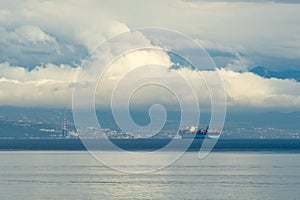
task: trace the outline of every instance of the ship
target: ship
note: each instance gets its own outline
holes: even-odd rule
[[[220,134],[220,131],[216,130],[209,130],[209,126],[206,127],[206,129],[199,129],[195,126],[190,126],[186,128],[188,129],[180,130],[179,129],[179,134],[182,138],[183,139],[197,139],[214,138],[219,138]]]

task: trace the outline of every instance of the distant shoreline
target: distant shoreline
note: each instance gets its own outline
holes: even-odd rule
[[[219,139],[212,151],[289,151],[300,152],[300,139]],[[0,139],[0,151],[36,151],[40,150],[45,151],[57,150],[78,151],[86,151],[85,147],[82,143],[80,139]],[[110,141],[122,149],[130,151],[152,151],[160,149],[170,142],[172,140],[166,139],[114,139]],[[88,140],[89,143],[94,150],[111,150],[107,145],[100,140],[97,141],[93,140]],[[190,140],[180,139],[174,139],[174,146],[170,150],[183,150],[185,145],[190,142]],[[190,151],[199,151],[203,140],[194,140],[193,142],[187,150]]]

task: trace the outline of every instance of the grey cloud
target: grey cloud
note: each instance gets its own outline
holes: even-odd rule
[[[77,82],[73,82],[68,85],[68,87],[73,89],[80,88],[87,88],[92,86],[92,82],[86,81],[84,82],[79,83]]]
[[[80,64],[81,60],[86,57],[87,51],[84,46],[79,45],[75,44],[70,44],[63,41],[57,41],[55,37],[49,35],[38,27],[36,26],[30,26],[33,30],[31,31],[40,30],[39,35],[34,35],[34,33],[27,33],[27,37],[24,30],[17,27],[11,30],[1,27],[0,28],[0,62],[8,62],[13,65],[23,66],[30,69],[34,68],[36,66],[52,63],[58,65],[62,63],[68,64],[73,66]]]
[[[299,0],[185,0],[183,1],[190,2],[230,2],[228,3],[233,2],[239,2],[256,3],[267,3],[271,2],[276,3],[283,3],[294,4],[298,4],[300,3]]]

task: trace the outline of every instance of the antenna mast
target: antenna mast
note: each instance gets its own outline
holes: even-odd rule
[[[64,107],[63,116],[63,122],[62,133],[62,137],[65,138],[66,138],[67,134],[67,127],[65,126],[67,126],[66,122],[67,124],[66,119],[66,107]]]

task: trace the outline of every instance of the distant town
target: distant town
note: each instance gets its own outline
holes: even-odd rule
[[[2,107],[0,114],[0,139],[41,139],[45,138],[50,139],[77,139],[79,136],[74,124],[71,110],[66,108],[56,109],[37,109],[29,108],[17,109],[13,107]],[[261,125],[250,121],[231,121],[226,122],[220,138],[229,139],[239,138],[252,139],[300,139],[299,129],[296,127],[282,126],[284,127],[274,125],[262,124]],[[149,137],[149,134],[141,132],[140,134],[131,134],[120,130],[107,119],[107,127],[103,128],[100,132],[94,127],[89,127],[84,130],[80,130],[81,136],[94,138],[97,137],[106,137],[116,139],[132,139]],[[158,139],[159,138],[165,139],[176,138],[181,138],[176,135],[177,127],[171,123],[168,126],[158,133],[150,136],[152,138]],[[202,124],[204,128],[207,124]]]

